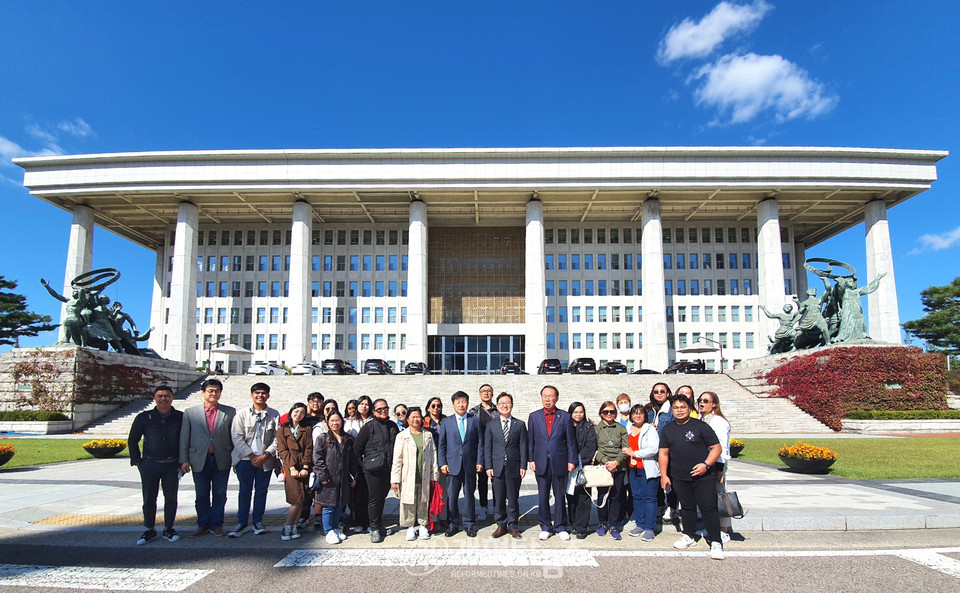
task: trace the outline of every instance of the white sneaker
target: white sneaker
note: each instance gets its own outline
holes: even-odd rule
[[[672,521],[673,516],[671,507],[666,507],[662,517],[663,521],[669,522]]]
[[[264,527],[262,523],[257,522],[253,524],[253,531],[254,535],[258,535],[265,534],[267,531]]]
[[[673,545],[674,549],[684,549],[688,548],[696,543],[695,539],[685,534],[684,534],[682,538],[676,541]]]
[[[481,521],[486,521],[487,517],[487,513],[485,508],[481,507],[479,510],[478,515],[478,520]]]
[[[338,530],[332,530],[336,535],[341,542],[346,540],[348,538],[347,537],[342,531]]]
[[[406,541],[415,541],[417,538],[417,527],[408,527],[406,534]]]
[[[250,527],[247,525],[238,525],[226,535],[231,538],[237,538],[242,536],[246,532],[250,530]]]
[[[570,536],[568,532],[564,531],[559,531],[557,534],[562,541],[570,541]]]
[[[291,537],[293,539],[299,539],[301,536],[300,527],[296,524],[292,526]]]
[[[539,535],[539,539],[540,541],[544,541],[548,540],[551,536],[551,532],[547,531],[541,531]]]
[[[724,554],[722,544],[719,542],[713,542],[711,545],[711,550],[710,554],[712,559],[719,560],[724,560]]]
[[[429,529],[425,526],[419,526],[419,540],[430,540],[431,536]]]
[[[339,544],[341,541],[333,529],[326,534],[325,539],[326,543],[332,545]]]
[[[290,541],[292,536],[292,530],[290,525],[284,525],[282,529],[281,536],[281,541]]]
[[[727,532],[721,531],[720,536],[720,540],[722,544],[725,544],[730,542],[731,537]]]

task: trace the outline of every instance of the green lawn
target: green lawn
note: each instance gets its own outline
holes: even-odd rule
[[[1,467],[0,471],[9,468],[50,463],[88,459],[93,459],[93,456],[86,452],[80,445],[94,439],[60,439],[38,438],[14,438],[6,439],[0,438],[0,442],[13,444],[17,451],[13,458]],[[129,455],[126,448],[119,456]]]
[[[923,438],[878,439],[868,438],[839,439],[815,438],[804,440],[807,444],[831,448],[840,456],[830,469],[829,474],[856,479],[960,478],[960,456],[956,455],[960,442],[957,438]],[[766,463],[785,468],[775,453],[783,444],[792,445],[796,440],[766,439],[745,439],[745,447],[739,457],[741,459]]]

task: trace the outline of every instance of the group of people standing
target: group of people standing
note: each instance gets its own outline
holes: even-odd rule
[[[383,523],[384,502],[392,490],[399,500],[399,524],[408,541],[428,539],[436,532],[451,537],[462,531],[475,538],[489,510],[488,486],[492,485],[494,537],[520,538],[519,486],[529,470],[535,476],[538,493],[539,540],[587,538],[592,505],[597,507],[597,534],[618,540],[629,517],[637,524],[628,534],[652,542],[658,521],[682,517],[683,536],[673,547],[686,548],[695,543],[698,508],[714,558],[723,558],[722,542],[728,540],[729,520],[722,531],[717,509],[717,487],[729,456],[730,425],[723,416],[716,393],[704,392],[694,405],[692,389],[685,385],[672,394],[665,383],[656,383],[646,404],[633,404],[625,393],[600,405],[598,423],[589,420],[583,403],[573,402],[566,411],[558,408],[559,390],[549,384],[540,390],[542,407],[530,414],[526,422],[513,417],[513,395],[503,392],[494,399],[491,385],[480,387],[480,403],[471,409],[468,393],[458,391],[449,399],[454,413],[445,417],[441,398],[431,397],[425,408],[397,404],[392,420],[387,400],[364,396],[346,403],[342,414],[337,403],[313,392],[283,415],[268,406],[270,386],[258,382],[251,387],[251,406],[238,410],[219,404],[223,384],[212,378],[201,385],[204,404],[182,412],[172,409],[173,392],[164,385],[154,391],[155,408],[137,415],[130,432],[131,463],[141,470],[145,531],[138,545],[155,539],[156,500],[161,486],[165,497],[163,538],[179,540],[173,525],[177,504],[177,481],[184,473],[192,473],[196,492],[197,529],[192,535],[241,536],[249,530],[262,535],[267,492],[274,470],[283,480],[288,509],[280,539],[298,539],[315,510],[315,529],[324,531],[327,544],[339,544],[350,533],[369,532],[372,543],[382,542],[387,533]],[[223,529],[227,482],[232,465],[239,482],[237,524],[229,533]],[[600,464],[610,473],[611,485],[598,488],[595,503],[588,484],[578,483],[581,467]],[[342,515],[349,508],[349,522]]]

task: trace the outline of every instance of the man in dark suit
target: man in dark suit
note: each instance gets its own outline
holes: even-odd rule
[[[452,402],[455,414],[444,418],[439,425],[438,463],[441,472],[447,476],[447,507],[449,515],[449,526],[444,535],[451,537],[458,532],[458,523],[462,522],[468,537],[476,537],[477,533],[475,510],[476,500],[474,496],[477,473],[483,471],[484,456],[483,445],[483,435],[479,418],[468,413],[469,397],[464,391],[458,391],[452,395]],[[462,488],[465,499],[465,510],[461,515],[458,498]]]
[[[528,421],[529,468],[536,474],[539,498],[539,510],[538,517],[541,530],[539,540],[547,540],[555,532],[564,542],[570,539],[566,524],[567,520],[565,498],[565,491],[568,474],[575,469],[578,459],[576,437],[572,421],[569,414],[556,408],[559,395],[557,388],[549,385],[540,390],[543,408],[530,414]],[[549,499],[552,490],[555,501],[555,510],[551,519]]]
[[[521,421],[512,417],[513,397],[504,391],[498,396],[496,405],[498,416],[488,422],[484,436],[484,458],[487,477],[492,480],[494,493],[496,529],[493,534],[493,538],[499,538],[509,532],[514,539],[521,539],[518,527],[519,515],[519,494],[521,481],[525,475],[528,458],[528,442],[526,425]]]

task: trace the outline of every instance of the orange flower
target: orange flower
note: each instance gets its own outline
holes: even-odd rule
[[[838,457],[838,453],[825,447],[819,447],[811,445],[799,441],[791,446],[783,445],[778,451],[778,456],[802,459],[829,460],[836,460]]]

